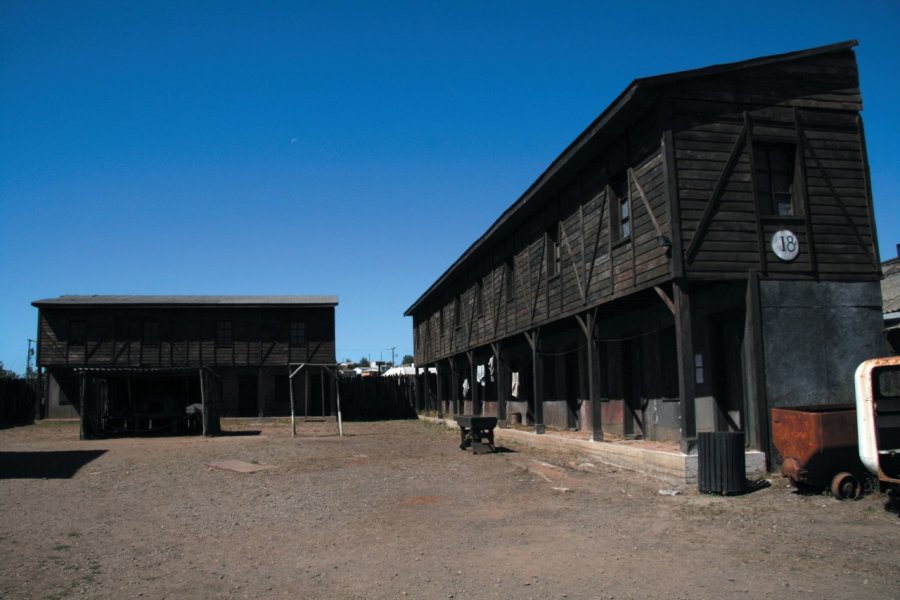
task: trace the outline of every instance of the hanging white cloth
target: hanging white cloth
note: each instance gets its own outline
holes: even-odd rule
[[[519,393],[519,372],[513,372],[511,377],[512,383],[511,396],[518,399]]]
[[[481,386],[485,386],[485,366],[482,364],[476,366],[476,380]]]
[[[490,381],[493,382],[495,381],[495,363],[494,358],[495,357],[491,356],[488,363],[488,366]]]
[[[469,392],[469,382],[468,378],[465,378],[463,382],[462,387],[463,396],[464,398],[468,396]]]

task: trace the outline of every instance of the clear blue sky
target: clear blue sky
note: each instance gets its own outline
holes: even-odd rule
[[[37,317],[30,301],[69,293],[338,294],[338,358],[412,351],[411,323],[401,313],[456,259],[632,79],[857,38],[864,111],[882,258],[893,258],[899,237],[900,110],[900,2],[890,1],[776,3],[604,2],[184,2],[0,1],[0,358],[8,368],[24,372],[27,338],[34,337]]]

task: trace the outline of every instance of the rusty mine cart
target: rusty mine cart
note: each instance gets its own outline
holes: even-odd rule
[[[782,472],[798,489],[821,488],[828,487],[837,499],[855,499],[861,496],[865,471],[858,455],[855,406],[847,404],[793,407],[772,409],[772,432],[773,442],[783,458]]]

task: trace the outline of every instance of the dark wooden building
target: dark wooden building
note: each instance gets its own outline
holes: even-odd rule
[[[860,361],[881,354],[879,267],[857,68],[852,42],[635,80],[457,260],[404,313],[413,318],[416,364],[439,369],[430,384],[441,411],[497,414],[501,424],[515,420],[530,423],[539,434],[547,427],[587,429],[596,441],[608,436],[680,441],[683,451],[691,452],[698,431],[743,430],[750,447],[769,451],[769,408],[777,406],[849,402],[853,399],[852,374]]]
[[[47,417],[84,417],[81,400],[90,409],[85,424],[87,435],[119,432],[176,429],[182,421],[189,423],[190,406],[197,405],[204,409],[205,430],[216,430],[218,416],[261,416],[290,414],[290,375],[299,364],[333,365],[335,361],[335,308],[339,300],[333,296],[65,296],[32,302],[39,312],[37,364],[45,373],[44,409]],[[324,370],[303,369],[293,381],[295,395],[302,404],[308,396],[311,403],[301,406],[301,414],[324,414],[333,392]]]

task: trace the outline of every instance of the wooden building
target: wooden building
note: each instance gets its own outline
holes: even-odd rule
[[[32,302],[39,310],[37,364],[45,373],[45,414],[49,417],[82,417],[88,435],[121,432],[178,429],[182,422],[190,426],[190,406],[201,405],[205,432],[215,432],[219,416],[258,416],[290,414],[290,375],[301,364],[331,365],[335,363],[335,307],[339,301],[333,296],[63,296]],[[333,390],[323,369],[302,369],[292,383],[303,414],[328,414]],[[82,404],[90,409],[86,419]]]
[[[500,424],[522,420],[540,434],[548,427],[588,430],[596,441],[608,436],[680,442],[683,452],[693,451],[697,431],[741,430],[750,447],[769,452],[769,408],[776,406],[852,402],[852,373],[860,361],[881,354],[880,271],[854,45],[849,42],[633,81],[502,215],[405,311],[413,318],[416,365],[437,367],[437,377],[430,381],[440,412],[497,414]]]

